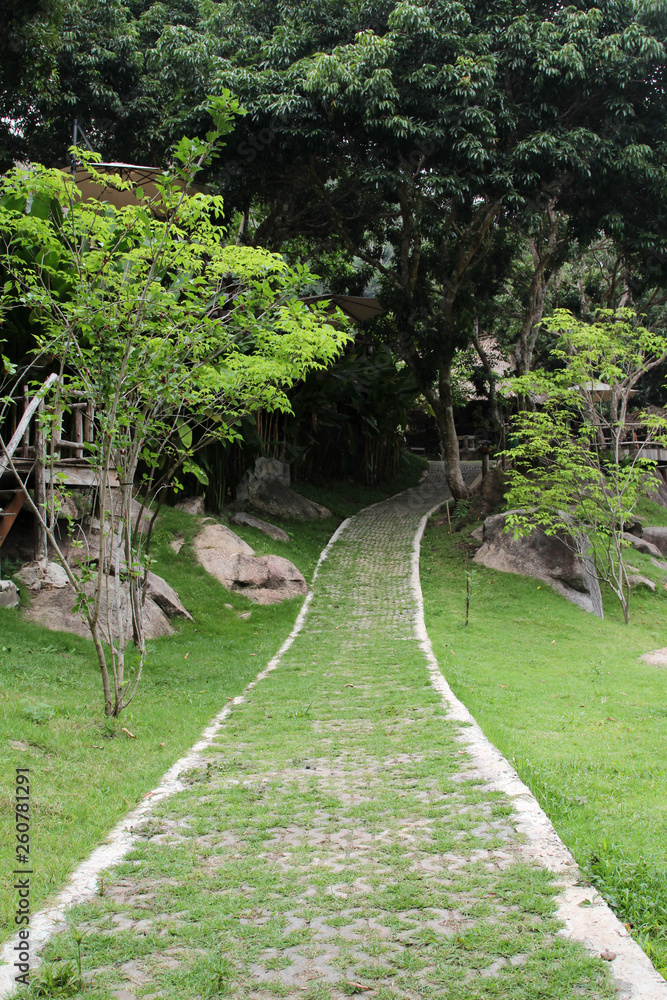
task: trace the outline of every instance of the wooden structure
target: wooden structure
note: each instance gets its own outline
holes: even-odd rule
[[[83,393],[74,393],[74,400],[57,407],[46,430],[40,417],[44,412],[46,394],[59,380],[55,373],[48,376],[41,388],[33,396],[28,385],[24,386],[22,415],[15,412],[6,430],[9,439],[0,452],[0,548],[4,542],[26,501],[26,492],[30,492],[35,505],[42,514],[46,509],[47,488],[54,487],[82,488],[97,486],[98,476],[86,458],[86,446],[94,442],[95,413],[92,404]],[[44,560],[47,554],[46,534],[36,518],[35,539],[35,559]],[[110,470],[109,486],[118,486],[117,474]]]

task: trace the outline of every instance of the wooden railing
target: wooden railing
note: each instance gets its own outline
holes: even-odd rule
[[[70,459],[77,461],[85,458],[85,444],[94,442],[94,407],[82,391],[73,393],[75,401],[57,405],[52,419],[49,440],[54,460],[62,461],[64,451],[70,452]],[[28,423],[21,440],[20,458],[37,458],[36,451],[43,450],[44,444],[40,439],[36,425]],[[24,385],[24,416],[21,421],[22,426],[26,414],[34,401],[29,394],[29,387]],[[48,377],[57,380],[57,375]]]
[[[46,509],[47,468],[57,466],[61,479],[65,469],[85,465],[85,445],[94,441],[94,408],[83,392],[73,392],[74,401],[58,402],[48,425],[41,418],[45,409],[45,397],[50,388],[58,382],[58,374],[52,373],[32,396],[28,385],[23,386],[23,412],[19,420],[14,417],[14,429],[8,442],[0,451],[0,479],[12,466],[19,480],[19,490],[2,512],[2,529],[0,533],[0,546],[24,501],[18,502],[19,491],[26,498],[26,488],[21,479],[32,473],[34,484],[34,504],[43,519]],[[36,518],[35,558],[39,560],[47,558],[47,539],[43,525]],[[64,425],[70,431],[70,437],[64,436]],[[62,452],[70,452],[70,457],[64,457]]]

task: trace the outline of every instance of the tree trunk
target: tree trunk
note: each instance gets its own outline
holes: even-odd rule
[[[454,417],[453,400],[451,382],[451,367],[452,363],[451,359],[440,366],[439,381],[439,392],[437,396],[433,394],[432,405],[440,437],[442,453],[445,462],[447,482],[454,499],[467,499],[470,495],[470,491],[464,481],[461,469],[458,439]]]

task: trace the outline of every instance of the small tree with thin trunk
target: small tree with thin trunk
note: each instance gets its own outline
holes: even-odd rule
[[[87,458],[98,480],[99,548],[87,558],[65,553],[54,533],[54,498],[45,518],[24,486],[27,499],[42,522],[76,592],[79,608],[90,629],[100,665],[106,715],[117,716],[130,703],[139,683],[146,656],[143,619],[149,556],[131,506],[140,465],[147,470],[145,485],[149,493],[168,482],[179,467],[195,469],[194,450],[212,439],[236,439],[241,418],[258,410],[289,410],[286,390],[309,371],[331,362],[347,339],[346,331],[332,327],[324,312],[306,306],[298,297],[311,278],[304,268],[289,269],[282,258],[263,250],[228,245],[217,221],[223,209],[220,198],[190,193],[191,178],[209,161],[239,106],[227,95],[211,104],[216,128],[203,140],[182,140],[175,149],[175,167],[157,180],[158,197],[116,210],[108,203],[82,201],[71,177],[33,165],[13,170],[0,184],[0,241],[2,264],[9,277],[5,290],[6,305],[19,301],[30,308],[39,325],[36,350],[55,364],[61,375],[46,402],[52,413],[72,405],[83,396],[95,405],[95,443],[87,445]]]
[[[599,580],[607,583],[621,604],[625,621],[629,620],[630,585],[625,555],[628,546],[627,531],[641,497],[656,490],[655,463],[646,457],[647,442],[667,447],[667,420],[643,414],[639,433],[647,435],[645,441],[630,439],[627,404],[641,376],[667,359],[667,336],[643,327],[631,310],[601,311],[591,323],[580,321],[562,309],[544,323],[558,338],[551,359],[561,366],[554,372],[537,371],[510,381],[512,391],[535,399],[536,410],[520,412],[513,420],[514,445],[509,453],[514,463],[509,473],[508,508],[517,508],[508,519],[516,537],[530,533],[538,525],[548,534],[560,532],[572,538],[579,555],[592,557]],[[587,551],[582,549],[582,539],[591,538]]]

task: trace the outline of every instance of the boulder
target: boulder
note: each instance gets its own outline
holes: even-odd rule
[[[659,548],[649,540],[646,535],[646,527],[643,531],[643,536],[639,537],[629,532],[623,532],[621,537],[635,549],[640,552],[653,556],[660,557],[662,554]]]
[[[276,459],[261,457],[255,460],[254,469],[246,471],[236,487],[236,499],[241,502],[248,501],[251,493],[255,491],[260,480],[267,478],[276,479],[286,487],[290,487],[291,482],[289,464]]]
[[[45,564],[35,561],[31,561],[22,567],[14,576],[28,589],[33,592],[37,592],[41,590],[61,589],[69,585],[68,577],[64,569],[60,564],[50,561]]]
[[[640,574],[629,574],[627,578],[629,584],[632,589],[640,586],[644,586],[653,591],[655,591],[656,587],[655,582],[648,578]]]
[[[30,591],[39,591],[41,588],[41,584],[44,572],[44,567],[37,561],[31,561],[24,565],[21,569],[16,572],[15,576],[17,580]]]
[[[197,496],[187,498],[175,504],[175,509],[181,510],[192,515],[203,515],[205,512],[204,498]]]
[[[249,501],[251,506],[259,512],[283,519],[290,519],[300,521],[311,521],[331,517],[331,511],[327,508],[307,499],[283,484],[280,480],[271,478],[264,478],[259,480],[255,488],[249,492]]]
[[[58,495],[56,498],[56,516],[58,520],[64,519],[71,520],[78,520],[82,515],[78,507],[75,496],[70,495]]]
[[[537,526],[530,535],[515,540],[511,531],[505,531],[508,515],[518,511],[509,511],[486,518],[483,527],[483,544],[473,557],[475,561],[495,570],[534,577],[548,584],[563,597],[590,613],[603,618],[601,591],[592,561],[587,554],[588,540],[583,538],[578,545],[573,538],[562,532],[550,536]]]
[[[31,598],[30,606],[25,612],[26,618],[54,631],[64,631],[90,639],[91,635],[87,624],[80,614],[73,611],[76,597],[73,587],[69,586],[56,590],[41,590]],[[174,633],[174,631],[166,615],[151,598],[147,598],[143,610],[143,621],[146,641]],[[131,617],[127,614],[128,584],[121,584],[121,606],[126,622],[126,634],[129,641],[132,636]],[[109,641],[104,625],[108,610],[106,601],[103,597],[100,617],[103,640]],[[112,594],[112,605],[110,612],[113,621],[115,611]],[[86,589],[88,593],[92,593],[92,585],[88,585]]]
[[[261,604],[273,604],[292,597],[305,596],[308,592],[308,586],[303,576],[294,564],[282,557],[274,555],[267,555],[255,560],[261,564],[266,573],[265,580],[259,589],[252,594],[252,599]]]
[[[7,580],[0,580],[0,607],[16,607],[19,603],[19,598],[18,589],[13,581]]]
[[[667,484],[660,471],[656,468],[654,468],[651,474],[656,486],[655,491],[651,491],[649,494],[651,499],[658,503],[663,507],[667,507]]]
[[[66,572],[62,565],[54,562],[48,562],[44,571],[41,587],[43,589],[60,589],[69,585],[69,580]]]
[[[176,617],[181,617],[189,620],[193,619],[182,603],[176,591],[161,577],[149,571],[147,579],[147,595],[169,618]]]
[[[194,539],[193,546],[197,560],[207,571],[220,580],[232,578],[229,570],[230,560],[239,555],[254,556],[254,550],[230,529],[223,524],[208,524]]]
[[[289,560],[273,555],[256,557],[252,548],[224,525],[215,524],[206,526],[195,538],[193,547],[199,563],[228,589],[243,594],[257,603],[270,604],[306,594],[308,590],[306,582],[301,573]]]
[[[255,528],[274,540],[284,542],[289,542],[289,535],[282,529],[251,514],[240,512],[233,514],[230,518],[230,522],[234,524]]]
[[[471,531],[470,536],[473,540],[483,543],[484,539],[484,529],[483,525],[481,525]]]
[[[642,535],[643,539],[651,543],[659,549],[661,555],[667,556],[667,527],[653,526],[644,526]]]

